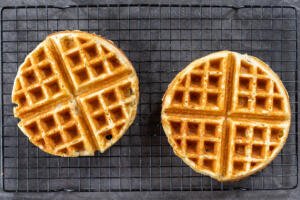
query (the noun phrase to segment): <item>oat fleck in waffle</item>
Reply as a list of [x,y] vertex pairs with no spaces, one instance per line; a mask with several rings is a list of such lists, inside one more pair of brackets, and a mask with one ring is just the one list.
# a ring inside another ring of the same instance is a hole
[[60,156],[74,156],[93,155],[96,150],[103,152],[121,138],[135,118],[139,96],[137,75],[132,65],[126,57],[124,53],[111,42],[99,36],[79,31],[64,31],[51,34],[42,42],[26,57],[24,62],[20,67],[16,76],[12,93],[12,102],[18,104],[14,109],[14,116],[20,118],[18,126],[29,139],[34,144],[44,151],[48,153]]
[[169,141],[176,155],[197,172],[202,173],[220,181],[230,181],[239,180],[261,170],[273,160],[282,148],[288,136],[291,116],[288,94],[279,78],[268,65],[255,57],[228,51],[217,52],[196,60],[191,63],[176,76],[169,86],[163,98],[162,113],[162,124]]

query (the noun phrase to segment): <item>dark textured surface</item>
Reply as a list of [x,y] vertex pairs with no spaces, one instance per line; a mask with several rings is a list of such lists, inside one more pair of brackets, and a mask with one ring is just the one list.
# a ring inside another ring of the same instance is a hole
[[[192,198],[196,198],[201,196],[205,197],[224,198],[238,198],[242,197],[254,199],[254,195],[259,195],[259,197],[270,198],[276,198],[281,199],[285,198],[296,199],[299,193],[299,189],[298,188],[294,190],[284,191],[274,191],[270,192],[266,191],[260,192],[255,191],[255,192],[236,191],[222,192],[171,192],[173,193],[167,192],[153,192],[149,193],[149,192],[138,193],[136,192],[132,194],[127,192],[123,193],[85,193],[81,194],[77,193],[66,194],[75,198],[75,196],[80,198],[83,197],[104,197],[114,199],[124,198],[124,197],[133,199],[134,196],[136,199],[145,198],[154,198],[163,197],[167,199],[171,198],[173,199],[185,197],[188,195]],[[64,197],[65,193],[64,194],[58,193],[43,195],[46,199],[47,195],[49,198],[58,197]],[[246,4],[256,4],[262,5],[260,4],[268,5],[268,1],[251,1],[250,3],[248,0]],[[297,2],[277,2],[278,4],[283,5],[292,5],[296,6],[300,4]],[[33,196],[40,197],[41,194],[35,194],[31,195],[18,193],[17,196],[23,197],[27,196],[28,198],[32,198]],[[227,4],[232,4],[239,5],[244,3],[239,1],[238,3],[229,1]],[[12,5],[12,3],[4,0],[3,5]],[[26,4],[31,5],[36,5],[32,2],[27,0]],[[10,196],[14,196],[14,194],[0,194],[3,195]],[[59,5],[64,5],[68,1],[66,1]],[[209,2],[202,2],[202,4],[206,4]],[[221,4],[223,5],[226,3],[224,2]],[[218,3],[216,0],[214,3]],[[42,2],[38,3],[42,5]],[[74,4],[74,2],[73,2],[69,4]]]

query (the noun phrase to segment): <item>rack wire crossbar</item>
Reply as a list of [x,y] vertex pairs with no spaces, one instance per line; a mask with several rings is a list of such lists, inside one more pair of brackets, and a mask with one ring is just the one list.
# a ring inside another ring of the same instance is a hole
[[[246,190],[292,189],[297,186],[298,172],[297,136],[298,130],[298,100],[297,33],[297,14],[295,8],[284,6],[243,6],[239,7],[229,6],[159,4],[106,4],[97,5],[57,7],[53,6],[34,6],[4,7],[1,12],[1,116],[1,171],[2,175],[1,188],[5,191],[13,192],[72,191],[161,191]],[[289,137],[283,150],[269,166],[260,172],[242,181],[235,183],[220,183],[193,171],[174,155],[160,124],[161,98],[169,83],[177,73],[191,61],[212,52],[225,49],[247,53],[258,57],[267,62],[280,77],[289,93],[292,111],[292,122]],[[62,158],[49,155],[34,147],[17,128],[18,121],[12,116],[11,90],[18,67],[30,51],[52,31],[78,29],[102,35],[116,43],[127,55],[135,67],[140,80],[140,103],[137,117],[134,123],[119,142],[103,154],[97,153],[94,157]]]

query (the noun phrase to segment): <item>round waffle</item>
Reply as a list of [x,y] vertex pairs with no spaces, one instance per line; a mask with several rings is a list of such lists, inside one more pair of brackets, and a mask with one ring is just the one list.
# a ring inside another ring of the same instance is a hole
[[18,126],[29,139],[34,144],[44,151],[48,153],[60,156],[70,156],[93,155],[96,150],[103,152],[112,145],[119,140],[132,123],[136,115],[137,106],[139,97],[138,80],[135,70],[123,52],[111,42],[97,35],[79,31],[64,31],[51,34],[32,51],[25,59],[24,63],[19,67],[12,91],[12,102],[18,104],[14,109],[14,116],[20,118]]
[[291,116],[288,93],[279,78],[268,65],[255,57],[228,51],[217,52],[196,60],[191,63],[176,76],[169,86],[163,98],[162,113],[162,124],[169,141],[176,155],[197,172],[202,173],[220,181],[230,181],[239,180],[252,174],[266,167],[276,156],[282,148],[288,136]]

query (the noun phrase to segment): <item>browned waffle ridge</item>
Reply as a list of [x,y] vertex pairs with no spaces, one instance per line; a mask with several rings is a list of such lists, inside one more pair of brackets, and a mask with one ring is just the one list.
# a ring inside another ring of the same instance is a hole
[[14,109],[14,116],[20,118],[18,126],[29,139],[34,144],[44,151],[48,153],[60,156],[70,156],[93,155],[96,150],[103,152],[120,139],[132,123],[136,115],[139,93],[137,75],[132,65],[123,52],[115,46],[112,42],[94,34],[78,31],[64,31],[51,34],[43,41],[27,56],[17,72],[12,93],[12,102],[18,104]]
[[177,156],[197,172],[202,173],[220,181],[233,181],[242,179],[266,167],[276,156],[282,148],[288,136],[291,114],[288,94],[284,86],[278,77],[267,64],[255,57],[228,51],[220,51],[196,60],[191,63],[174,78],[164,95],[162,109],[162,123],[169,142]]

